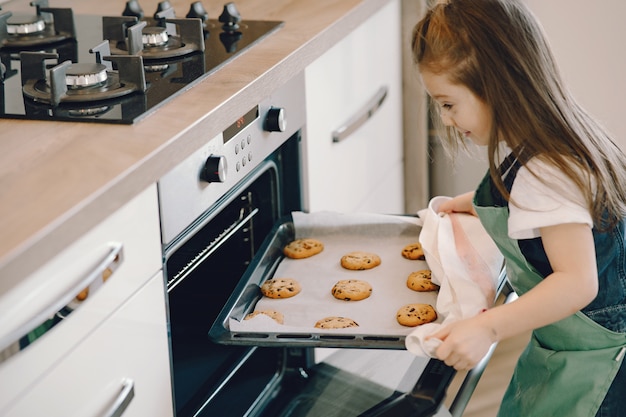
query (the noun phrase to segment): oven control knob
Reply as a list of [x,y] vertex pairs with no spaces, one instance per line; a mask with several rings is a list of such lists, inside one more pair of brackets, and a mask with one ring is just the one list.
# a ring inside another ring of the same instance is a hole
[[207,159],[200,173],[200,179],[209,183],[218,182],[224,182],[226,179],[226,159],[224,156],[216,155],[211,154]]
[[266,115],[264,126],[264,130],[271,132],[285,132],[286,128],[285,110],[282,108],[271,107],[268,111]]

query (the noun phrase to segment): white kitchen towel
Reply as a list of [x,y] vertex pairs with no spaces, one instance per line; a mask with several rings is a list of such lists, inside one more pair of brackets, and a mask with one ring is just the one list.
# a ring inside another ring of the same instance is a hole
[[438,214],[438,206],[451,197],[435,197],[429,203],[428,207],[418,213],[423,222],[419,240],[422,245],[427,262],[432,272],[432,281],[440,286],[435,309],[444,320],[439,323],[430,323],[420,326],[407,336],[405,343],[407,350],[419,356],[435,357],[435,351],[442,341],[435,339],[424,339],[449,323],[474,316],[494,305],[498,281],[503,263],[503,257],[477,217],[466,213]]

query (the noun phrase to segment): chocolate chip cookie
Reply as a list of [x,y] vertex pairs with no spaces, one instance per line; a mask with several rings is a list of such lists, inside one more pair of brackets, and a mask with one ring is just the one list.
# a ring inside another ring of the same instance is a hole
[[301,290],[301,286],[295,279],[289,278],[276,278],[274,279],[270,279],[264,282],[261,287],[261,290],[264,296],[275,299],[295,297]]
[[318,321],[314,327],[318,328],[329,329],[336,329],[354,327],[358,327],[358,324],[353,320],[349,318],[343,317],[333,316],[331,317],[327,317]]
[[407,245],[402,249],[402,256],[407,259],[414,260],[425,260],[424,250],[423,252],[422,246],[419,242],[415,242]]
[[435,291],[439,290],[439,286],[433,283],[431,279],[431,270],[420,270],[411,273],[408,277],[406,283],[407,287],[414,291],[421,292],[428,292]]
[[271,318],[280,324],[284,324],[284,318],[283,314],[277,311],[273,310],[258,310],[260,311],[255,311],[245,316],[244,320],[249,320],[259,315],[265,315]]
[[399,324],[409,327],[415,327],[427,323],[435,321],[437,318],[437,314],[433,306],[429,304],[418,304],[411,304],[401,307],[398,311],[396,317]]
[[356,251],[355,252],[351,252],[345,255],[341,259],[341,266],[346,269],[353,270],[364,270],[371,269],[381,264],[381,258],[376,254],[368,252]]
[[372,286],[368,282],[359,280],[339,280],[333,287],[331,291],[332,295],[339,300],[352,301],[359,301],[368,298],[372,292]]
[[283,252],[287,257],[294,259],[301,259],[310,257],[315,255],[323,251],[324,247],[323,243],[317,239],[307,238],[301,238],[303,239],[298,239],[291,242],[284,247]]

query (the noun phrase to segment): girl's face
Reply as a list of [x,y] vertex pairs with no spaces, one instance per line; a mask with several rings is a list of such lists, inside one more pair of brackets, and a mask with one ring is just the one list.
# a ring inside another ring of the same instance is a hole
[[436,74],[425,69],[421,74],[423,83],[428,93],[440,108],[440,114],[444,125],[457,129],[462,135],[478,145],[486,146],[489,141],[492,122],[491,112],[487,104],[477,97],[466,87],[460,84],[451,83],[445,74]]

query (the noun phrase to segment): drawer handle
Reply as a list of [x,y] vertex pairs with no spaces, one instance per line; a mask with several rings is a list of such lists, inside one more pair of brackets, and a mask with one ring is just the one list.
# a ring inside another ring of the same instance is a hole
[[[77,274],[78,278],[71,280],[66,289],[62,290],[62,294],[46,304],[45,300],[38,303],[36,297],[22,297],[27,299],[0,309],[7,322],[0,330],[0,362],[22,350],[48,331],[62,319],[70,313],[80,307],[82,303],[72,303],[78,294],[89,287],[90,297],[101,288],[105,277],[108,278],[119,266],[123,261],[123,243],[112,242],[105,247],[106,252],[97,256],[96,266],[87,272]],[[45,307],[40,307],[43,302]]]
[[374,115],[379,110],[386,98],[388,93],[388,86],[382,86],[370,101],[368,101],[354,116],[350,118],[340,127],[332,132],[332,141],[336,143],[340,142],[348,137]]
[[126,410],[128,406],[134,397],[134,382],[131,378],[126,378],[122,380],[122,386],[120,391],[115,400],[111,406],[103,415],[105,417],[120,417]]

